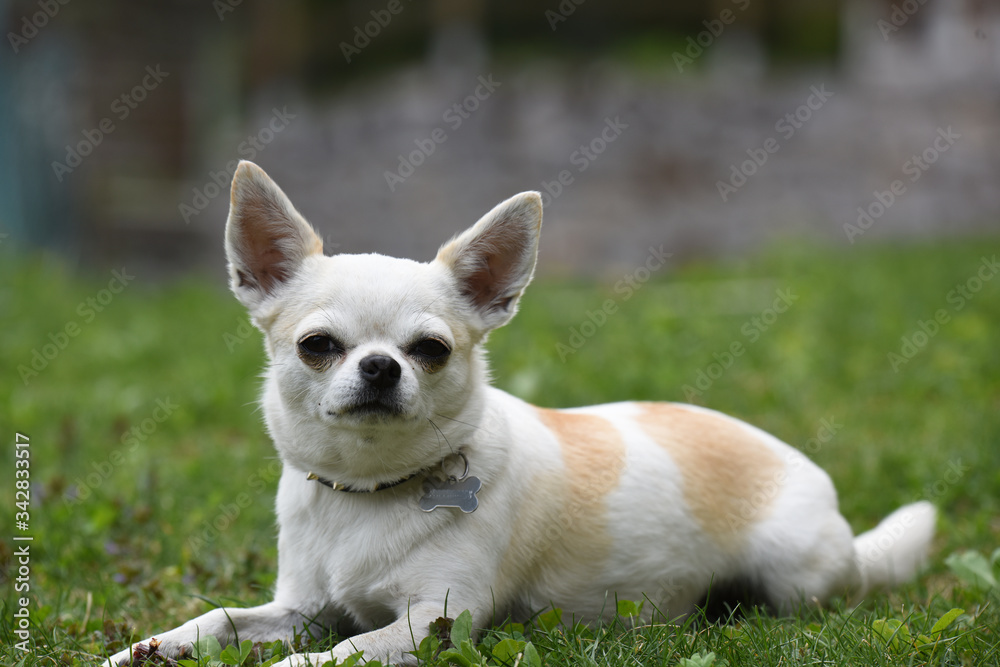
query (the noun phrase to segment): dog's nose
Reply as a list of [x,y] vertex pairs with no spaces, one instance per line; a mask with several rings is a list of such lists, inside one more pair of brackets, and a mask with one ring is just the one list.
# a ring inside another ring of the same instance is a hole
[[359,366],[362,378],[375,388],[382,389],[391,388],[397,384],[401,375],[401,367],[395,359],[384,355],[369,355],[360,361]]

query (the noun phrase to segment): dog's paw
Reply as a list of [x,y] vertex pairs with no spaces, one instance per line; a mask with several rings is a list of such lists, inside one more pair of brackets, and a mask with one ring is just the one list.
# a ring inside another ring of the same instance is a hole
[[102,667],[135,667],[152,666],[175,667],[179,664],[171,658],[159,652],[160,642],[154,638],[145,642],[141,642],[110,657],[107,661],[103,663]]

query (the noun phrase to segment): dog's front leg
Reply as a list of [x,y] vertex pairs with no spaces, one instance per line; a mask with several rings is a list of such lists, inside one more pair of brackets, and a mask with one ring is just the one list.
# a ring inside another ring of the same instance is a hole
[[176,657],[183,654],[190,654],[193,645],[200,639],[213,635],[223,646],[237,639],[259,641],[291,640],[296,630],[324,631],[331,621],[328,614],[310,617],[297,610],[273,602],[252,608],[217,608],[187,622],[175,629],[156,635],[110,657],[106,665],[112,667],[129,663],[136,648],[143,644],[143,651],[148,653],[151,641],[158,642],[156,652],[168,657]]
[[306,665],[319,666],[333,659],[341,661],[359,652],[363,652],[363,660],[380,660],[383,664],[402,665],[417,665],[416,657],[411,653],[428,634],[431,623],[441,616],[442,605],[414,605],[405,616],[382,628],[354,636],[341,642],[327,652],[294,654],[273,667],[302,667]]

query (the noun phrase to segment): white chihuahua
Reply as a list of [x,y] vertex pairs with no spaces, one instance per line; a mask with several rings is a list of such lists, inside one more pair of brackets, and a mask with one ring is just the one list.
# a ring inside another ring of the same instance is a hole
[[[412,664],[412,651],[445,610],[470,610],[477,628],[556,605],[577,619],[593,621],[615,615],[614,599],[649,600],[642,614],[677,619],[704,605],[754,603],[782,613],[841,594],[856,595],[912,577],[926,557],[937,513],[924,501],[899,509],[871,531],[853,538],[829,477],[791,446],[734,418],[689,404],[628,402],[567,410],[537,408],[490,386],[482,344],[490,331],[510,321],[533,274],[542,217],[540,196],[532,191],[510,198],[440,249],[434,262],[422,263],[372,254],[324,256],[320,239],[275,183],[256,165],[243,161],[234,175],[226,237],[231,287],[265,335],[269,365],[263,399],[267,425],[284,465],[277,496],[279,567],[274,601],[256,608],[218,608],[150,640],[168,657],[186,653],[199,637],[263,641],[290,638],[298,631],[337,628],[360,632],[324,653],[291,655],[282,665],[317,664],[363,651],[365,658]],[[111,666],[127,661],[138,644],[110,658]]]

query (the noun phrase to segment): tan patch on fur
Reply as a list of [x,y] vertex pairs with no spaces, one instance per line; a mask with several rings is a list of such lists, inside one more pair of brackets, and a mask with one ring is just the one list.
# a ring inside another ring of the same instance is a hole
[[537,408],[541,420],[556,436],[559,440],[569,483],[570,502],[575,501],[587,506],[597,504],[603,496],[617,486],[620,472],[625,464],[625,447],[620,434],[609,421],[600,416]]
[[625,446],[620,433],[604,417],[536,408],[540,420],[559,441],[565,468],[562,472],[539,473],[529,482],[530,494],[516,511],[516,534],[501,564],[499,580],[511,587],[511,594],[523,590],[531,580],[555,575],[559,578],[580,581],[592,580],[613,547],[607,528],[604,497],[618,485],[620,474],[625,465]]
[[782,462],[771,449],[747,430],[727,419],[667,403],[639,403],[642,413],[637,420],[646,433],[668,452],[682,475],[685,500],[692,513],[706,532],[723,546],[736,546],[741,540],[746,526],[764,518],[769,514],[784,478]]

